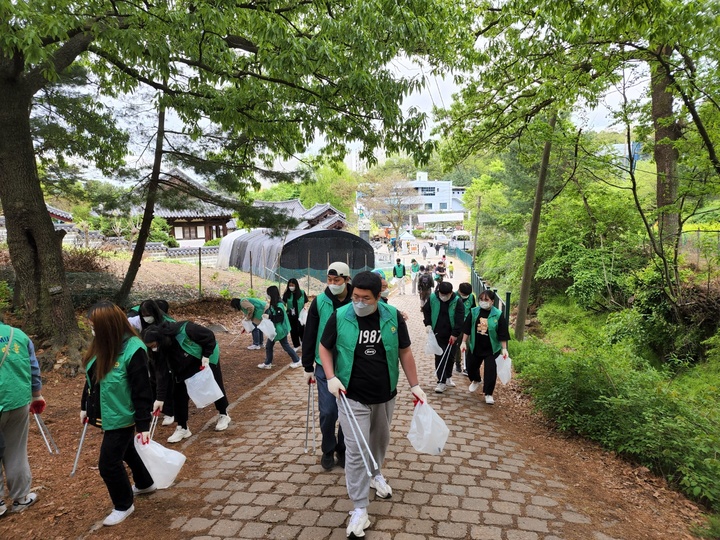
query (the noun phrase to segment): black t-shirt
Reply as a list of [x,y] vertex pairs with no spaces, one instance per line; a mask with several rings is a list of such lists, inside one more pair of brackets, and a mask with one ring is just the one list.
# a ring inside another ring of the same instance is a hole
[[[493,351],[492,346],[488,332],[488,323],[487,319],[490,314],[490,310],[481,309],[476,320],[475,329],[471,328],[472,322],[472,313],[468,314],[463,325],[463,333],[470,336],[473,331],[475,334],[474,348],[471,352],[475,357],[484,357],[499,353],[501,351]],[[502,314],[498,319],[497,332],[498,341],[508,341],[510,337],[507,322]]]
[[[359,327],[358,340],[355,348],[353,366],[347,392],[347,398],[366,404],[385,403],[394,397],[398,391],[390,389],[389,371],[386,353],[381,337],[379,311],[368,316],[357,318]],[[336,314],[333,313],[327,323],[321,339],[321,344],[330,350],[334,350],[337,338]],[[406,323],[398,312],[398,345],[399,349],[410,347],[411,343]]]

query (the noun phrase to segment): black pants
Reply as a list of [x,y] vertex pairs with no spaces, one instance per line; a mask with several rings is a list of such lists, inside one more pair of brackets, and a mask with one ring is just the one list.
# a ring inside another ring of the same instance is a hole
[[[174,416],[173,386],[174,384],[172,375],[169,371],[166,377],[166,383],[165,400],[161,412],[167,416]],[[157,400],[157,379],[155,369],[155,364],[151,363],[149,371],[151,387],[154,400]]]
[[288,318],[290,325],[290,335],[292,343],[294,348],[296,348],[300,345],[303,338],[304,330],[304,326],[300,324],[299,320],[297,315],[292,315],[288,312]]
[[481,380],[480,373],[480,367],[484,360],[485,364],[483,382],[483,393],[486,395],[493,395],[497,377],[497,367],[495,359],[501,352],[480,356],[471,354],[469,350],[466,356],[466,369],[468,373],[468,377],[471,382],[478,382]]
[[131,485],[123,462],[127,463],[131,470],[136,486],[140,489],[149,488],[153,483],[153,479],[137,453],[134,446],[135,426],[125,428],[105,431],[101,445],[98,466],[100,474],[105,483],[115,509],[122,511],[128,510],[133,503],[133,495]]
[[[187,391],[187,387],[184,380],[175,380],[174,385],[174,414],[175,420],[180,427],[187,429],[187,423],[189,415],[189,397]],[[209,365],[215,380],[223,393],[222,397],[214,402],[215,407],[218,412],[223,415],[227,414],[228,401],[224,387],[220,366],[219,363]]]
[[[447,378],[451,378],[454,361],[454,352],[456,345],[454,345],[443,355],[435,355],[435,372],[439,382],[445,383]],[[444,351],[448,346],[450,336],[443,337],[439,336],[436,336],[438,344]]]

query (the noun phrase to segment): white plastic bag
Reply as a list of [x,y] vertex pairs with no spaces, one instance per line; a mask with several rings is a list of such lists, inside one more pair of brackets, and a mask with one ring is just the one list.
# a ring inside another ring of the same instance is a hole
[[504,358],[501,353],[496,359],[497,375],[501,383],[505,386],[511,379],[511,361],[510,357]]
[[441,453],[449,435],[449,429],[445,423],[429,404],[420,402],[415,407],[409,431],[407,437],[416,451],[433,455],[438,455]]
[[395,286],[398,284],[399,280],[399,278],[395,277],[393,277],[390,282],[390,285]]
[[203,408],[215,402],[223,396],[222,391],[213,376],[211,369],[206,368],[201,370],[191,377],[185,380],[187,388],[188,395],[195,404],[197,408]]
[[134,438],[134,445],[137,452],[148,471],[152,477],[154,482],[158,489],[166,489],[172,485],[185,462],[186,458],[182,453],[165,447],[155,441],[151,440],[148,444],[142,444],[139,435]]
[[439,345],[436,338],[435,334],[431,331],[427,335],[427,339],[425,347],[425,353],[432,355],[442,355],[444,351]]
[[251,333],[255,328],[255,325],[249,320],[245,319],[242,321],[242,325],[247,333]]
[[271,340],[275,340],[274,339],[276,335],[276,330],[274,324],[268,319],[264,318],[258,326],[258,329],[260,329],[264,335],[266,337]]
[[298,320],[300,324],[304,326],[305,325],[307,320],[308,312],[306,308],[303,308],[300,312],[298,316]]

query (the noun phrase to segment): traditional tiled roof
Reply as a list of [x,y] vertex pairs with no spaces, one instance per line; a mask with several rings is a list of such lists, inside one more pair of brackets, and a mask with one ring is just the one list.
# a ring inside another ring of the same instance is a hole
[[72,214],[69,213],[46,204],[46,207],[48,212],[52,218],[67,222],[73,221]]
[[327,203],[319,204],[321,203],[316,203],[312,208],[306,211],[302,218],[309,221],[327,211],[327,210],[331,210],[335,214],[345,219],[346,215],[335,208],[331,204]]
[[[233,210],[212,203],[206,202],[188,195],[189,199],[196,199],[184,209],[169,209],[165,208],[160,204],[156,205],[154,213],[157,217],[175,219],[186,218],[190,219],[197,218],[209,218],[230,219],[233,214]],[[196,191],[207,195],[216,199],[222,197],[205,186],[197,182],[181,171],[176,168],[169,172],[166,176],[165,182],[172,183],[175,178],[180,182],[189,186]]]
[[297,219],[303,219],[307,209],[302,204],[299,199],[290,199],[292,200],[280,201],[262,201],[258,200],[254,201],[253,206],[260,207],[271,207],[284,214]]

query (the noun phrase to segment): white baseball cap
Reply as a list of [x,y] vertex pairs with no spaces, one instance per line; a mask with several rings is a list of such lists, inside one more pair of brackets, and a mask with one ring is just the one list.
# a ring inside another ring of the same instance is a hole
[[328,267],[327,274],[329,276],[350,277],[350,270],[347,264],[340,262],[334,262]]

